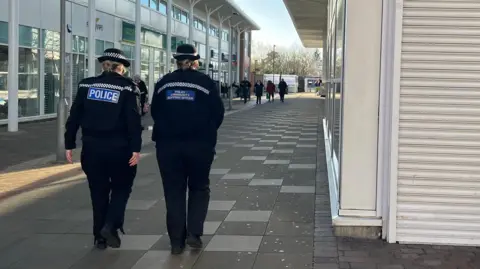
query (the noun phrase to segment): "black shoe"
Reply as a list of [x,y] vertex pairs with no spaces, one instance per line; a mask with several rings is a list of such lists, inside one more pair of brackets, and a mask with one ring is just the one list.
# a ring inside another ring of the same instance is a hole
[[191,248],[198,249],[199,249],[203,247],[203,243],[200,237],[199,236],[195,236],[189,235],[186,242]]
[[109,225],[105,225],[102,229],[101,232],[101,236],[105,238],[106,240],[107,245],[113,248],[119,248],[121,245],[121,240],[118,234],[117,230],[112,229]]
[[107,248],[107,244],[105,239],[103,238],[97,238],[99,239],[95,239],[95,247],[100,250],[105,250]]
[[179,255],[183,253],[185,248],[184,246],[172,246],[171,249],[171,254],[174,255]]

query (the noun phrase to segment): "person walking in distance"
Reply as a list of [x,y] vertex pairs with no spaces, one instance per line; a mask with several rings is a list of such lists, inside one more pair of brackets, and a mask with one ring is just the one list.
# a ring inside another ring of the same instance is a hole
[[264,87],[263,83],[259,80],[258,80],[255,85],[254,87],[256,98],[257,96],[256,105],[261,104],[261,99],[263,94],[264,88]]
[[118,234],[118,230],[123,231],[124,214],[136,173],[140,155],[139,153],[142,145],[139,100],[139,93],[136,86],[132,80],[123,76],[125,70],[130,64],[120,49],[107,49],[98,60],[102,65],[103,73],[96,77],[89,77],[79,82],[77,94],[71,108],[70,114],[66,123],[65,142],[66,158],[72,164],[72,150],[76,148],[76,135],[80,126],[82,130],[82,139],[81,166],[87,177],[90,191],[93,210],[93,231],[96,247],[103,250],[108,246],[115,248],[121,247],[121,240]]
[[270,97],[269,103],[271,99],[271,102],[274,102],[275,89],[275,85],[270,79],[267,83],[267,87],[266,89]]
[[240,84],[240,86],[244,100],[245,105],[250,98],[250,89],[252,85],[251,84],[247,79],[246,76],[243,81]]
[[281,80],[278,87],[279,87],[279,93],[281,102],[284,102],[284,97],[286,93],[287,95],[288,90],[288,86],[286,82],[285,83],[284,79],[281,79]]
[[[167,213],[167,228],[171,246],[171,253],[175,255],[182,254],[187,243],[191,248],[202,248],[202,235],[210,197],[209,178],[210,169],[214,158],[217,139],[217,131],[223,122],[225,109],[214,81],[208,76],[196,70],[199,57],[194,46],[187,44],[183,44],[177,47],[177,52],[173,56],[176,60],[177,70],[164,76],[156,85],[151,106],[151,112],[154,123],[152,139],[156,144],[156,153],[163,184]],[[186,193],[188,187],[188,206],[186,200]]]
[[[148,109],[148,102],[147,104],[148,98],[148,91],[147,87],[145,83],[138,74],[133,77],[134,84],[135,83],[136,84],[140,92],[140,101],[141,115],[143,116],[147,113]],[[142,129],[144,129],[143,127],[142,125]]]

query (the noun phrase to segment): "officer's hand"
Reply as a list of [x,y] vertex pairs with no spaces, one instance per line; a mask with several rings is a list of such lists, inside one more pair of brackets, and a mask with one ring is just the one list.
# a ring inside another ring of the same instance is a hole
[[140,157],[140,153],[138,152],[134,152],[133,154],[132,152],[132,156],[130,160],[129,161],[129,165],[132,166],[133,166],[137,165]]
[[73,163],[72,154],[72,150],[66,150],[66,158],[69,163]]

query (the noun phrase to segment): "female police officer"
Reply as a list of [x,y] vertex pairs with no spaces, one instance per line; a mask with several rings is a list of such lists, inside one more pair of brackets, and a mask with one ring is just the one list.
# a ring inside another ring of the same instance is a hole
[[[177,70],[164,76],[156,85],[151,106],[151,112],[154,122],[152,139],[156,142],[157,158],[163,183],[167,212],[167,227],[172,249],[172,254],[181,254],[185,247],[185,240],[192,248],[202,248],[202,242],[200,238],[203,234],[203,227],[208,208],[210,194],[209,183],[209,173],[214,157],[218,129],[222,123],[224,115],[224,106],[214,82],[211,78],[204,74],[195,70],[198,65],[199,56],[192,45],[184,44],[179,46],[174,57],[177,61]],[[188,197],[188,218],[186,210],[186,195],[187,185],[189,190]]]
[[126,206],[135,176],[142,142],[138,91],[133,81],[122,76],[126,69],[130,64],[121,51],[117,49],[107,49],[102,56],[98,58],[104,71],[100,76],[83,79],[79,84],[77,94],[71,108],[70,115],[66,123],[65,144],[67,160],[72,163],[72,151],[76,146],[76,134],[79,128],[82,128],[82,143],[81,164],[88,180],[91,196],[94,222],[93,229],[96,246],[102,250],[108,246],[118,248],[121,243],[118,233],[119,228],[123,232],[123,222]]

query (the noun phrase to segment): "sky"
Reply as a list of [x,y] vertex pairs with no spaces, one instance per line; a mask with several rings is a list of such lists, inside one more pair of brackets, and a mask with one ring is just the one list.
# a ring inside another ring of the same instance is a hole
[[290,47],[295,44],[302,45],[300,40],[283,1],[281,0],[234,0],[237,4],[262,30],[257,31],[253,31],[253,39],[262,42],[281,47]]

